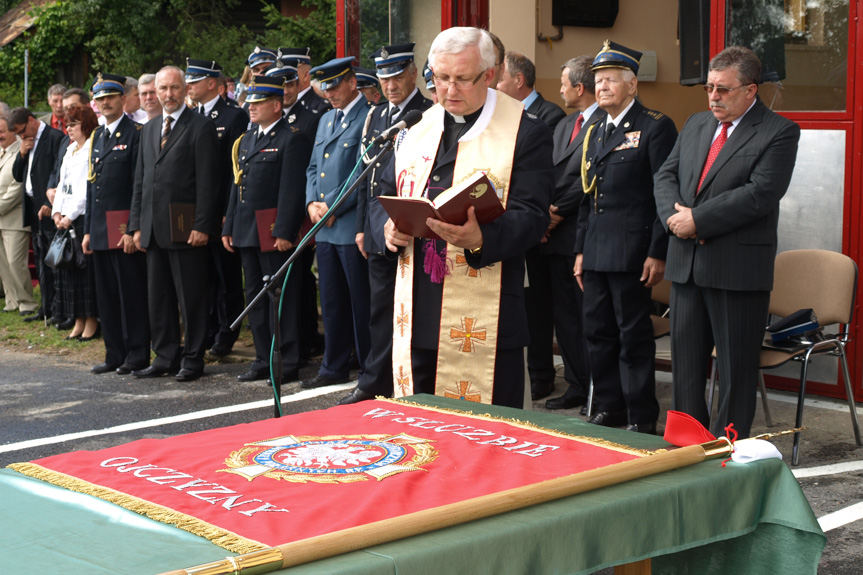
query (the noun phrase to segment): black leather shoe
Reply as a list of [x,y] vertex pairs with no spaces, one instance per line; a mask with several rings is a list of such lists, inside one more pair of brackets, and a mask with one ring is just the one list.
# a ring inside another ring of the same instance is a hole
[[357,386],[346,396],[341,399],[336,405],[346,405],[356,403],[362,401],[374,399],[375,396],[364,391]]
[[221,357],[225,356],[231,353],[232,349],[232,345],[229,345],[222,343],[217,342],[210,347],[209,353],[216,356]]
[[547,409],[553,410],[566,409],[571,409],[585,404],[587,400],[587,397],[577,391],[570,385],[564,394],[565,395],[547,400],[545,405]]
[[182,382],[187,382],[196,380],[203,375],[203,370],[193,370],[185,368],[182,368],[175,377],[176,380]]
[[40,312],[33,315],[27,316],[29,317],[24,317],[23,321],[25,322],[42,321],[45,319],[45,315]]
[[48,321],[51,323],[55,325],[59,325],[59,324],[64,322],[68,319],[60,316],[54,316]]
[[651,423],[646,423],[630,424],[626,426],[626,431],[632,431],[647,434],[656,435],[657,429],[657,425],[655,421]]
[[549,396],[555,391],[555,386],[553,381],[542,382],[541,380],[536,382],[531,382],[531,398],[533,402]]
[[350,379],[348,377],[331,379],[318,375],[314,379],[301,382],[301,387],[305,389],[310,389],[343,383],[347,383]]
[[40,308],[35,310],[23,311],[19,311],[18,314],[21,317],[25,317],[33,315],[37,315],[41,314]]
[[595,413],[588,421],[588,423],[609,427],[620,427],[627,424],[627,415],[625,411],[601,411]]
[[69,330],[73,328],[75,324],[75,318],[68,318],[70,319],[65,319],[59,323],[56,323],[56,329],[62,331]]
[[270,373],[266,370],[259,370],[251,369],[244,373],[237,376],[237,380],[240,382],[249,382],[263,380],[268,379]]
[[134,371],[140,371],[146,369],[147,365],[141,366],[134,366],[126,363],[122,363],[119,367],[116,368],[115,372],[120,375],[126,375],[131,373]]
[[157,367],[152,365],[140,370],[134,370],[130,373],[135,377],[142,378],[161,377],[172,373],[176,373],[176,370],[172,370],[165,368]]
[[117,370],[119,366],[116,364],[111,364],[106,362],[94,366],[90,369],[91,373],[98,374],[102,374],[110,372]]

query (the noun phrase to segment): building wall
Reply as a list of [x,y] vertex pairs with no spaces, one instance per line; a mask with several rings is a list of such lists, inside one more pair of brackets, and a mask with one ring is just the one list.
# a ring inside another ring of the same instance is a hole
[[618,15],[613,28],[563,27],[563,40],[551,42],[537,40],[537,32],[549,37],[558,35],[558,28],[552,25],[552,0],[490,0],[490,29],[500,36],[507,49],[517,49],[532,57],[537,67],[537,88],[547,99],[559,102],[560,66],[570,58],[585,54],[596,55],[607,38],[637,50],[654,50],[657,57],[657,81],[639,83],[639,97],[647,107],[659,110],[672,117],[679,129],[691,113],[706,110],[706,97],[699,87],[684,87],[679,84],[679,49],[677,39],[677,0],[621,0]]

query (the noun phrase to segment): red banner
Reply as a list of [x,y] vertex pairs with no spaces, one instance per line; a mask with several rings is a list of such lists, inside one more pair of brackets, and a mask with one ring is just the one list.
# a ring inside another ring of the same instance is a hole
[[569,436],[528,425],[390,401],[376,400],[165,439],[147,439],[95,452],[74,452],[13,466],[18,471],[103,498],[206,537],[228,549],[240,552],[281,544],[637,458],[644,453],[597,440]]

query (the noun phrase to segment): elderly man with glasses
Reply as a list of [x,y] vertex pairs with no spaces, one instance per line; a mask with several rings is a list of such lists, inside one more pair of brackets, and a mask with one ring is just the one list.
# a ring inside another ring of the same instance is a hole
[[399,254],[394,303],[393,373],[395,396],[430,393],[485,403],[522,407],[524,395],[523,349],[528,342],[523,283],[525,251],[540,241],[549,221],[548,209],[554,184],[551,131],[543,122],[525,113],[523,104],[489,89],[494,73],[494,48],[488,33],[477,29],[453,27],[440,33],[433,43],[428,57],[440,105],[427,110],[421,122],[408,131],[381,183],[384,195],[435,197],[479,171],[486,173],[507,211],[494,221],[480,225],[470,207],[465,225],[452,225],[430,218],[426,223],[442,240],[419,239],[403,232],[374,206],[372,230],[384,230],[384,242],[391,255]]
[[710,420],[704,397],[704,384],[712,348],[716,346],[720,383],[719,412],[713,426],[714,433],[722,433],[725,426],[733,422],[740,438],[748,437],[754,416],[760,350],[772,287],[780,200],[787,190],[794,167],[800,130],[798,125],[769,110],[757,96],[762,66],[756,55],[748,48],[728,47],[710,61],[706,90],[710,110],[693,115],[686,123],[671,154],[656,176],[655,194],[658,213],[670,237],[666,273],[672,282],[671,313],[673,408],[694,416],[706,426]]

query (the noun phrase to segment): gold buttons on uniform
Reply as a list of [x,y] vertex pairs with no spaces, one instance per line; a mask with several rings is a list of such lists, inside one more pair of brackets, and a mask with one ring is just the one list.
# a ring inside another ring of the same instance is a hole
[[326,196],[325,195],[324,193],[321,193],[320,196],[322,199]]
[[325,153],[324,156],[325,158],[329,158],[329,153]]
[[439,182],[440,180],[440,176],[438,175],[434,175],[432,178],[433,181],[435,182]]
[[325,173],[323,172],[321,172],[320,176],[321,178],[325,177]]

